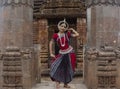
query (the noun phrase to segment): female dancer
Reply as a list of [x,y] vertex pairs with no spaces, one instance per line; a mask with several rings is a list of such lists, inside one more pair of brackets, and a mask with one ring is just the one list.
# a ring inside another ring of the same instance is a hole
[[[66,88],[70,88],[70,86],[68,86],[68,84],[71,80],[72,82],[72,80],[74,73],[76,59],[75,54],[73,48],[70,44],[70,38],[73,37],[78,37],[79,35],[78,31],[77,33],[73,28],[67,28],[69,27],[68,23],[64,20],[62,22],[61,20],[58,24],[59,33],[58,31],[58,33],[54,33],[52,38],[49,44],[50,52],[50,56],[54,58],[53,59],[51,65],[50,72],[50,76],[52,79],[52,80],[56,81],[56,88],[58,89],[59,87],[59,83],[62,82],[64,83],[64,87]],[[54,55],[53,53],[52,46],[54,41],[56,41],[59,46],[60,50],[59,49],[59,53],[58,55]]]

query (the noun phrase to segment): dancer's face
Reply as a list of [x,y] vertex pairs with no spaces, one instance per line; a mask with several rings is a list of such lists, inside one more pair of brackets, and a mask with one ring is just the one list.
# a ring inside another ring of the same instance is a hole
[[58,27],[60,28],[58,28],[60,32],[65,32],[66,30],[66,25],[67,24],[63,23]]

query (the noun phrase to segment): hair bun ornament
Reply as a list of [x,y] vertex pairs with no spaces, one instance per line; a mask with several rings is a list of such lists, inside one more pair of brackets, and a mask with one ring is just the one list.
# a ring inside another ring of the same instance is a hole
[[64,23],[65,25],[66,23],[66,29],[65,29],[66,31],[69,27],[69,25],[66,21],[66,19],[65,19],[61,21],[59,21],[58,26],[59,29],[60,25]]

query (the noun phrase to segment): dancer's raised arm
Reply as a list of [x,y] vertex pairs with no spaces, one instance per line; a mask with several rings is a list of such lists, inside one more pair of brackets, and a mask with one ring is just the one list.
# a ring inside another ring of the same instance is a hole
[[72,35],[70,36],[74,37],[78,37],[79,35],[79,33],[72,28],[67,29],[71,31],[72,31]]

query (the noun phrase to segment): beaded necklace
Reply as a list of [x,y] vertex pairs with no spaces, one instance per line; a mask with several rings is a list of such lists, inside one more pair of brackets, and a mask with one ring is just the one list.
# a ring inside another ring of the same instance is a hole
[[60,44],[63,48],[65,45],[65,32],[63,35],[63,44],[62,42],[62,38],[59,32],[58,35],[58,36],[60,40]]

